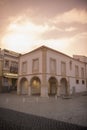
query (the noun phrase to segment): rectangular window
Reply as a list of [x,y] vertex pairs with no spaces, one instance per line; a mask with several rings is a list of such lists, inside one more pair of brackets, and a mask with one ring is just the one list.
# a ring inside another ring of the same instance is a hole
[[85,82],[86,81],[82,80],[82,84],[85,84]]
[[39,59],[33,59],[32,72],[36,73],[39,72]]
[[27,62],[26,61],[22,63],[22,72],[25,73],[27,72]]
[[11,61],[10,72],[13,73],[18,73],[18,63],[14,61]]
[[84,78],[84,68],[81,68],[81,77]]
[[5,60],[4,65],[5,68],[9,68],[9,60]]
[[76,80],[76,84],[79,84],[79,80]]
[[65,62],[61,62],[61,73],[62,75],[66,75],[66,63]]
[[79,77],[79,68],[76,64],[75,69],[75,73],[76,77]]
[[18,62],[14,61],[11,61],[11,66],[16,67],[18,67]]
[[52,73],[56,73],[56,60],[51,58],[50,61],[50,72]]

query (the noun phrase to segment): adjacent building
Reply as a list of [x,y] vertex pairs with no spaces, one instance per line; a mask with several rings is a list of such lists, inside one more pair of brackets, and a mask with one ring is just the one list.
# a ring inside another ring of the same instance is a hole
[[12,90],[16,90],[17,89],[17,85],[18,73],[18,63],[20,54],[6,49],[5,49],[1,51],[1,54],[3,58],[2,59],[1,63],[2,67],[1,80],[0,84],[1,88],[2,93],[3,92],[7,92]]
[[0,50],[0,93],[2,89],[2,75],[3,63],[3,57],[1,51],[1,47]]
[[57,51],[45,46],[42,46],[28,53],[21,55],[19,59],[19,67],[17,87],[17,93],[20,94],[35,95],[39,95],[43,97],[47,97],[53,95],[57,96],[66,95],[72,94],[85,91],[87,90],[87,57],[83,58],[81,57],[83,56],[74,56],[73,58],[69,56]]

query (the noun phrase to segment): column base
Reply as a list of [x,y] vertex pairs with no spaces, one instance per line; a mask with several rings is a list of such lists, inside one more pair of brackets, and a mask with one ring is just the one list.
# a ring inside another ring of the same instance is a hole
[[49,98],[47,88],[43,86],[42,88],[41,86],[41,97],[44,97]]
[[21,95],[19,90],[18,92],[17,90],[17,95]]

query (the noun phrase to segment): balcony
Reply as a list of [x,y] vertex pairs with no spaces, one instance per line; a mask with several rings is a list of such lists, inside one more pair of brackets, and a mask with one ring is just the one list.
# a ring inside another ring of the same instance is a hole
[[10,69],[10,73],[14,73],[17,74],[18,72],[18,67],[11,66]]

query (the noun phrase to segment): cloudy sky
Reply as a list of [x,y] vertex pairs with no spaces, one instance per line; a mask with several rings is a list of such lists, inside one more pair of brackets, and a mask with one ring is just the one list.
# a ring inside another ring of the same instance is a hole
[[74,54],[84,55],[87,56],[87,0],[0,0],[0,48],[5,48],[22,53],[28,52],[29,51],[39,46],[44,45],[51,47],[55,49],[71,56]]

